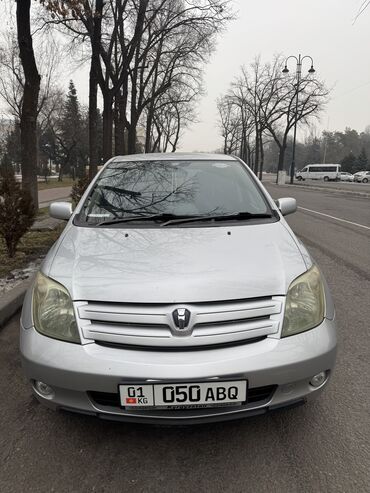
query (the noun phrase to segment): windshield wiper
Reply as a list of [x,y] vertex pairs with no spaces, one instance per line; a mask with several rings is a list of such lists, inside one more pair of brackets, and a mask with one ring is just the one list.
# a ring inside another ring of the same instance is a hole
[[102,226],[118,224],[123,223],[145,221],[153,221],[157,220],[161,221],[165,221],[167,222],[173,220],[189,220],[195,216],[184,215],[184,216],[167,213],[160,213],[151,215],[143,216],[145,215],[137,216],[132,216],[117,218],[111,220],[103,221],[95,225],[98,227]]
[[259,213],[241,212],[236,213],[221,215],[205,215],[182,218],[171,219],[161,224],[161,227],[164,227],[168,225],[179,224],[191,222],[202,221],[216,221],[239,220],[247,220],[265,218],[271,218],[275,216],[267,213]]

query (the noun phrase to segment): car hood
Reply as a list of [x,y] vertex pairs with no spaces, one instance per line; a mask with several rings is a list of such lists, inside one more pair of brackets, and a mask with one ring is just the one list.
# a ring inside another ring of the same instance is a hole
[[289,285],[295,278],[306,270],[306,265],[295,240],[283,221],[274,223],[240,225],[229,227],[201,227],[124,229],[118,228],[94,228],[69,226],[59,244],[49,255],[43,267],[44,273],[64,285],[69,291],[73,300],[118,302],[163,303],[195,302],[240,299],[286,294]]

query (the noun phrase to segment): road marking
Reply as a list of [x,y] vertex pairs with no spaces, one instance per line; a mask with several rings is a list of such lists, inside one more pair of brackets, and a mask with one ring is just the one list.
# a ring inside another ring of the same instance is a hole
[[370,227],[360,224],[347,220],[333,216],[323,213],[305,208],[301,207],[299,207],[297,208],[306,211],[323,216],[342,222],[346,223],[362,228],[369,230],[370,230]]

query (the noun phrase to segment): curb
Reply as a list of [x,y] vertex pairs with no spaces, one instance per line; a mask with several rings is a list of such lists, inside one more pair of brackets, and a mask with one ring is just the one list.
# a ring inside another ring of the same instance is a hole
[[295,184],[291,184],[279,185],[275,183],[270,183],[264,182],[264,186],[270,184],[275,185],[279,187],[285,187],[289,188],[294,187],[307,190],[322,191],[331,193],[335,193],[343,195],[350,195],[365,198],[370,198],[370,193],[362,192],[358,192],[350,190],[344,190],[344,189],[324,187],[314,186]]
[[57,202],[66,201],[70,200],[70,196],[66,196],[68,197],[59,198],[54,200],[44,202],[40,202],[39,205],[39,209],[43,208],[47,208],[53,202]]
[[1,297],[0,304],[0,329],[4,327],[7,321],[8,321],[19,311],[22,306],[25,294],[28,288],[31,284],[33,280],[33,276],[26,280],[19,285],[7,292]]

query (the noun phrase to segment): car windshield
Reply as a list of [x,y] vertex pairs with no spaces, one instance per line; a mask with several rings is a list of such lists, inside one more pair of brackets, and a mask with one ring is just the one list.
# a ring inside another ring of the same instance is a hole
[[161,214],[164,219],[218,215],[223,216],[240,213],[248,213],[252,216],[257,215],[271,215],[272,211],[262,193],[245,167],[238,160],[225,160],[221,159],[212,161],[200,160],[116,161],[109,164],[100,176],[77,217],[78,223],[95,225],[118,220],[145,220],[154,222]]

